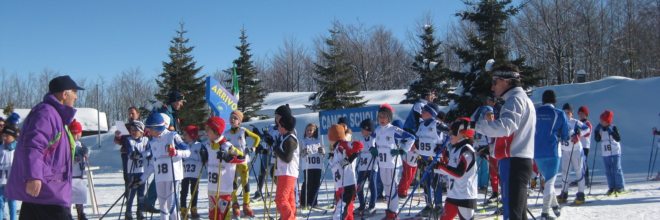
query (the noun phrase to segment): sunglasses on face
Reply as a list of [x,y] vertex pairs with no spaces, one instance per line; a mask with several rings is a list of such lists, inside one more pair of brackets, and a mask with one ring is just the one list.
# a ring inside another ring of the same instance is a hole
[[501,78],[497,77],[493,77],[492,80],[492,84],[494,87],[497,83],[497,80],[503,80]]

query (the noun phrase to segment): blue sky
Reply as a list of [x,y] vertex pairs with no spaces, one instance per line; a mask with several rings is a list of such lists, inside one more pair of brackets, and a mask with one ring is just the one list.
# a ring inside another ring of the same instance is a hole
[[263,1],[157,1],[150,0],[132,1],[80,1],[76,0],[58,1],[8,1],[0,1],[0,68],[9,73],[25,74],[29,72],[38,72],[46,68],[78,78],[84,76],[91,79],[100,74],[109,77],[131,68],[140,68],[144,73],[155,76],[162,70],[161,62],[170,60],[167,56],[171,40],[179,26],[179,22],[184,21],[190,46],[196,46],[192,53],[198,66],[204,66],[202,73],[206,74],[230,67],[232,61],[240,55],[235,48],[239,43],[240,29],[245,26],[253,55],[259,57],[276,52],[286,36],[293,36],[307,46],[311,46],[313,37],[321,35],[327,36],[331,23],[335,19],[345,24],[356,24],[358,20],[368,26],[381,24],[391,29],[398,38],[405,39],[405,32],[414,26],[414,22],[426,12],[431,12],[439,29],[446,27],[457,11],[465,9],[465,5],[460,0],[370,1],[357,0]]

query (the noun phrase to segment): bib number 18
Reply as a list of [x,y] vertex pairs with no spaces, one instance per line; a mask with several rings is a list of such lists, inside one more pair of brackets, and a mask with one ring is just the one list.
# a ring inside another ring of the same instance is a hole
[[164,163],[164,164],[157,165],[158,169],[158,174],[162,174],[160,173],[164,174],[168,173],[168,164]]

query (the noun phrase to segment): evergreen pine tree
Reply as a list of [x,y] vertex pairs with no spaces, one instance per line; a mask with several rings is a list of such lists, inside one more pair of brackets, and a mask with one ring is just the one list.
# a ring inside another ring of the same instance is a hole
[[449,101],[449,85],[447,81],[450,74],[451,70],[445,67],[443,59],[441,58],[443,54],[440,50],[441,42],[436,40],[435,33],[435,29],[433,25],[425,25],[423,28],[423,33],[419,35],[421,45],[421,49],[417,52],[411,67],[412,70],[418,73],[420,78],[410,83],[406,97],[400,104],[411,104],[416,103],[421,97],[422,89],[428,89],[436,93],[435,103],[446,106]]
[[511,0],[481,0],[477,3],[469,2],[464,2],[474,10],[469,11],[465,11],[455,14],[463,20],[475,23],[477,32],[468,35],[469,48],[454,48],[455,51],[459,58],[466,65],[461,71],[453,72],[450,78],[454,81],[458,83],[453,102],[455,106],[447,115],[448,119],[451,120],[460,117],[470,116],[479,106],[483,105],[484,95],[491,91],[492,81],[492,74],[485,67],[489,59],[495,60],[493,66],[498,66],[508,62],[515,64],[520,69],[523,83],[526,87],[533,86],[538,84],[539,78],[534,75],[540,70],[524,65],[525,59],[521,58],[513,60],[509,60],[509,54],[501,40],[502,35],[507,31],[504,25],[506,20],[515,15],[519,12],[520,8],[518,7],[509,6]]
[[[238,108],[244,115],[244,121],[247,121],[251,117],[256,117],[255,112],[261,110],[263,101],[266,95],[266,90],[260,86],[261,81],[256,78],[259,72],[253,64],[253,61],[250,60],[252,55],[249,54],[250,48],[249,50],[250,43],[246,42],[247,37],[245,34],[245,30],[241,30],[241,36],[239,37],[241,44],[235,48],[240,51],[240,57],[234,61],[238,78],[239,94]],[[228,73],[233,74],[233,71]]]
[[345,61],[345,54],[342,50],[339,40],[339,31],[336,24],[333,29],[329,30],[331,37],[324,39],[328,50],[321,53],[323,59],[322,63],[315,63],[315,71],[318,76],[314,79],[321,90],[315,94],[315,103],[308,107],[314,111],[333,110],[342,109],[363,107],[367,101],[362,101],[363,96],[359,96],[358,88],[359,84],[350,73],[352,68],[349,62]]
[[194,57],[190,54],[195,46],[187,47],[186,44],[190,41],[183,35],[188,32],[184,28],[184,23],[180,21],[180,30],[176,31],[177,35],[170,41],[172,45],[169,48],[169,53],[170,62],[162,62],[163,67],[163,71],[160,76],[156,81],[160,89],[159,93],[154,96],[158,99],[167,104],[167,94],[171,91],[178,91],[185,95],[185,104],[177,113],[181,123],[180,128],[190,125],[201,126],[208,116],[208,112],[205,100],[205,76],[196,76],[203,67],[196,67],[196,62],[192,60]]
[[8,103],[6,107],[3,110],[3,114],[7,117],[12,113],[14,112],[14,105],[12,103]]

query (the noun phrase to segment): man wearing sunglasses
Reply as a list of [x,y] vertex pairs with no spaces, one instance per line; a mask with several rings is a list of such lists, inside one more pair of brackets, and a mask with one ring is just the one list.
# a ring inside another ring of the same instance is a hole
[[506,101],[500,112],[499,119],[491,121],[480,119],[476,122],[475,131],[484,135],[495,139],[495,144],[491,155],[498,159],[502,198],[504,219],[518,220],[527,218],[526,208],[527,194],[526,188],[532,175],[532,160],[534,156],[534,139],[536,120],[536,112],[533,104],[522,87],[520,71],[515,65],[508,63],[492,69],[493,80],[491,89],[499,97]]

